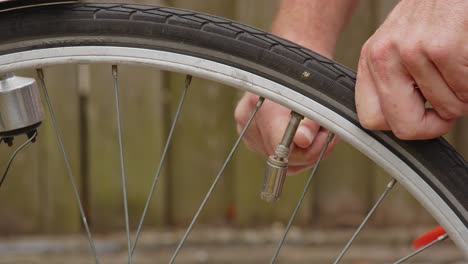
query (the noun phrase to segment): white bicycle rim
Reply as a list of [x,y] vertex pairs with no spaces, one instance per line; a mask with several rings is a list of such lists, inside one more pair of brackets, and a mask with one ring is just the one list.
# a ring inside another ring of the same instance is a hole
[[[176,72],[180,72],[226,84],[247,91],[251,92],[281,104],[315,121],[334,132],[341,138],[352,145],[384,169],[410,192],[444,228],[455,243],[468,257],[468,229],[437,193],[412,169],[399,158],[380,143],[349,121],[326,107],[280,84],[246,71],[231,66],[200,58],[171,52],[137,48],[102,46],[82,46],[78,47],[67,47],[40,49],[9,54],[0,56],[0,73],[12,72],[21,69],[36,68],[62,64],[82,64],[105,63],[143,65]],[[447,197],[453,201],[456,207],[463,207],[452,197]],[[432,181],[437,182],[437,179],[426,171]]]

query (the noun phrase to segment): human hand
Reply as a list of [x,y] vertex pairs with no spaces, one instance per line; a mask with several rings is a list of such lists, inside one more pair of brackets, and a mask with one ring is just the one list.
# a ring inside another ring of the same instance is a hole
[[[468,114],[468,0],[436,0],[430,1],[402,0],[395,8],[381,26],[363,47],[359,64],[356,87],[356,106],[360,122],[365,128],[380,130],[392,130],[399,139],[429,139],[445,134],[450,130],[456,118]],[[426,108],[426,101],[433,107]]]
[[[315,51],[331,59],[338,36],[351,16],[358,2],[357,0],[282,0],[272,26],[272,32],[277,35]],[[268,156],[272,155],[276,146],[281,140],[290,118],[290,110],[273,102],[266,100],[260,109],[244,137],[244,141],[250,149],[264,154]],[[325,144],[329,132],[311,120],[303,119],[299,126],[290,150],[288,174],[294,174],[313,166]],[[240,131],[245,125],[255,106],[258,96],[246,92],[236,107],[235,116],[237,123],[237,130]],[[336,136],[329,145],[325,154],[329,153],[338,140]]]
[[[282,106],[266,99],[262,106],[257,113],[248,130],[244,137],[244,141],[251,150],[270,156],[274,154],[275,146],[280,143],[282,137],[290,118],[290,110]],[[290,153],[289,160],[288,175],[294,174],[313,166],[326,142],[327,138],[329,132],[316,123],[309,119],[302,120],[294,137]],[[235,118],[237,122],[237,131],[240,132],[247,122],[249,117],[252,112],[259,97],[250,93],[245,93],[235,109]],[[338,140],[334,139],[327,148],[326,155],[331,151]]]

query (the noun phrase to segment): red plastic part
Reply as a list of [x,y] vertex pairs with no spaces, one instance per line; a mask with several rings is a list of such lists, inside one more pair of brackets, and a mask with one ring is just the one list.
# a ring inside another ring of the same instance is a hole
[[440,226],[437,227],[429,231],[423,235],[414,240],[412,245],[414,249],[418,249],[425,246],[430,243],[437,239],[440,236],[445,234],[446,233],[444,229]]

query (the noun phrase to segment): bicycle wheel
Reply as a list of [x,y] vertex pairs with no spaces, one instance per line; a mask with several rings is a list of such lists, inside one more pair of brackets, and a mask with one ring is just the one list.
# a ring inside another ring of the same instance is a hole
[[390,133],[365,130],[359,124],[354,104],[355,73],[345,67],[293,43],[254,28],[221,18],[184,10],[162,7],[116,4],[67,4],[47,7],[36,7],[4,12],[0,18],[1,35],[0,40],[0,72],[11,72],[16,70],[68,63],[108,63],[145,65],[206,78],[248,91],[277,102],[319,123],[332,131],[351,144],[387,171],[411,193],[434,217],[446,230],[452,239],[464,253],[468,251],[468,163],[442,138],[424,141],[401,141]]

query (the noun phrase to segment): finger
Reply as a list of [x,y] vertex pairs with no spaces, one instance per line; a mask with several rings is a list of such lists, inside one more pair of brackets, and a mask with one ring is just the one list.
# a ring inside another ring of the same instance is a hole
[[320,127],[320,125],[313,121],[308,119],[305,119],[301,121],[301,122],[294,137],[293,142],[297,147],[302,148],[307,148],[312,145],[313,142],[315,137],[319,131]]
[[[246,92],[237,105],[234,113],[236,122],[236,128],[238,135],[243,130],[251,114],[255,107],[256,101],[258,100],[258,96]],[[243,138],[243,140],[246,145],[250,150],[266,154],[266,153],[263,149],[263,144],[259,144],[259,140],[256,140],[261,137],[261,135],[257,123],[257,116],[252,122],[246,133]]]
[[424,97],[431,105],[441,118],[448,120],[453,119],[461,115],[460,109],[463,109],[463,104],[449,86],[438,69],[436,67],[422,51],[412,48],[410,49],[400,51],[402,55],[402,61],[409,73],[417,84]]
[[256,143],[262,145],[263,152],[268,155],[273,155],[276,145],[279,144],[283,136],[284,132],[291,117],[290,110],[282,106],[271,101],[266,100],[261,108],[257,114],[256,120],[256,124],[258,128],[259,135],[260,136],[254,139],[258,142]]
[[439,117],[436,112],[430,109],[426,109],[424,99],[419,92],[414,87],[414,81],[409,74],[403,65],[398,52],[392,46],[382,45],[376,47],[370,54],[371,58],[367,61],[369,69],[377,88],[377,92],[379,96],[382,110],[388,123],[395,135],[401,139],[424,139],[433,138],[447,133],[451,127],[452,123]]
[[[293,146],[289,158],[289,165],[294,166],[312,166],[317,160],[322,150],[326,143],[328,136],[330,132],[325,129],[321,129],[317,134],[313,143],[309,148],[305,149],[300,148]],[[325,154],[328,154],[333,148],[337,141],[338,140],[333,140],[328,146]]]
[[[289,176],[294,175],[300,172],[304,171],[313,167],[317,161],[318,158],[324,146],[320,146],[320,151],[317,152],[315,149],[312,160],[307,161],[302,163],[301,162],[296,165],[289,163],[287,174]],[[334,148],[336,144],[340,141],[338,137],[335,137],[330,143],[327,148],[323,157],[322,160],[327,158]],[[325,133],[328,137],[329,132],[325,130]],[[317,144],[315,140],[313,144]]]
[[355,94],[356,108],[359,120],[362,126],[368,129],[379,130],[391,130],[385,118],[380,104],[380,100],[376,90],[376,85],[369,71],[367,63],[367,51],[364,47],[359,63],[356,83]]
[[465,77],[468,76],[468,55],[468,45],[466,39],[463,44],[455,46],[448,46],[440,45],[430,48],[427,54],[439,70],[449,86],[460,101],[464,103],[463,114],[468,114],[468,85]]
[[314,165],[312,164],[310,165],[293,166],[289,166],[286,175],[288,176],[292,176],[304,171],[311,168]]
[[237,132],[240,133],[240,132],[246,124],[248,120],[253,109],[254,109],[256,100],[255,99],[256,95],[246,92],[239,101],[236,107],[234,112],[234,116],[236,121],[237,128]]

